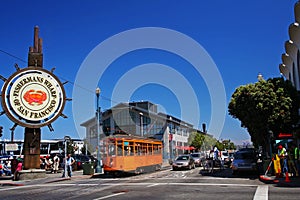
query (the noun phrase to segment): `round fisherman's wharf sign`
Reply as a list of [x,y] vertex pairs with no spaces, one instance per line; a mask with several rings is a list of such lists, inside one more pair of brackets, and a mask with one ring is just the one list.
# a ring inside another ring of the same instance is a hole
[[62,114],[65,103],[65,92],[63,87],[58,78],[50,72],[44,69],[31,68],[27,68],[18,71],[11,76],[5,83],[2,90],[2,106],[9,118],[18,124],[27,127],[35,128],[44,126],[49,124]]

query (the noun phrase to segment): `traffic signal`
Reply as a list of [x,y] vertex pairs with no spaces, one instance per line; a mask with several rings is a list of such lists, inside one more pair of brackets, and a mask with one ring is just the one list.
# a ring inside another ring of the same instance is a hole
[[4,127],[0,126],[0,137],[2,137],[3,133],[3,128]]

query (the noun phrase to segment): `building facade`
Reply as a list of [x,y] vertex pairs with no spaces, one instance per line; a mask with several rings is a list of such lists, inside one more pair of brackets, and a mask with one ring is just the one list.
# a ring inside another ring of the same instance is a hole
[[[121,103],[101,113],[101,118],[100,122],[101,126],[100,133],[100,138],[115,134],[130,134],[145,137],[151,137],[163,141],[164,149],[164,160],[176,158],[175,157],[179,154],[185,153],[192,149],[188,143],[188,138],[191,132],[197,132],[200,134],[205,134],[197,129],[194,129],[192,124],[181,120],[173,116],[164,113],[158,112],[157,105],[147,101],[138,102]],[[86,127],[86,142],[91,146],[93,152],[95,151],[97,144],[97,125],[96,116],[80,125]]]
[[291,38],[284,43],[285,49],[286,52],[282,54],[281,58],[283,62],[279,65],[279,69],[282,75],[287,79],[291,81],[297,90],[300,90],[300,37],[300,25],[299,27],[300,21],[300,2],[297,2],[294,7],[295,22],[291,23],[288,29],[289,37]]
[[[288,29],[289,36],[289,40],[288,40],[284,43],[285,51],[281,56],[282,63],[279,66],[280,73],[288,80],[292,82],[293,86],[299,91],[300,91],[300,2],[298,1],[299,2],[295,3],[294,9],[294,13],[295,21],[291,23]],[[299,140],[300,132],[299,128],[296,128],[295,133],[295,139]],[[300,110],[299,113],[300,115]]]

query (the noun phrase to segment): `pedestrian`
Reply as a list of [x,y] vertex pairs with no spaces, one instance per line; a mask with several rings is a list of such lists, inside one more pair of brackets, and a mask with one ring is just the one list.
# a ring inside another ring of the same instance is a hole
[[4,172],[6,176],[11,176],[11,169],[10,171],[8,163],[10,162],[5,162],[3,165],[3,172]]
[[19,173],[22,169],[23,167],[22,163],[22,159],[20,158],[18,158],[17,161],[18,163],[16,168],[14,174],[13,180],[15,181],[19,180]]
[[51,158],[50,159],[50,155],[47,155],[45,161],[45,169],[46,171],[49,170],[52,172],[53,168],[52,163],[53,165],[53,162]]
[[0,166],[0,176],[3,176],[4,175],[3,166],[3,161],[1,161]]
[[284,174],[282,175],[288,176],[288,169],[287,156],[288,156],[286,148],[285,148],[281,145],[279,145],[278,148],[278,155],[280,159],[281,167],[282,170],[280,171]]
[[210,168],[209,172],[212,173],[214,173],[214,167],[218,165],[216,164],[219,164],[220,163],[219,158],[219,151],[217,147],[216,146],[212,149],[214,150],[211,150],[212,154],[212,158],[209,163]]
[[58,154],[56,154],[53,159],[54,163],[53,164],[53,172],[56,173],[57,173],[59,169],[60,157],[59,159]]
[[300,172],[300,153],[299,149],[300,147],[300,143],[298,148],[295,144],[294,147],[294,154],[293,158],[295,166],[296,166],[296,171],[297,169],[296,173],[296,176],[299,176]]
[[75,162],[75,160],[72,156],[71,158],[71,154],[68,154],[64,161],[64,164],[66,164],[66,168],[65,166],[64,169],[62,177],[65,177],[65,172],[66,174],[65,170],[67,167],[67,172],[69,177],[71,178],[72,174],[72,166]]

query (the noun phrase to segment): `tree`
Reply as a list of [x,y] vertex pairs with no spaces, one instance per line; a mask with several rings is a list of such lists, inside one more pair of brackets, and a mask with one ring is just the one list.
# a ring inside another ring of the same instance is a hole
[[198,151],[199,150],[205,151],[213,149],[214,146],[217,146],[219,149],[220,143],[219,145],[217,139],[214,138],[210,135],[206,134],[200,134],[196,132],[192,132],[189,136],[188,140],[188,144],[191,146],[195,147]]
[[222,150],[226,150],[224,149],[229,150],[235,150],[236,148],[236,147],[233,142],[232,143],[230,139],[226,140],[222,140],[221,144],[222,142]]
[[292,131],[293,126],[296,125],[299,119],[298,113],[299,105],[299,95],[296,89],[292,85],[290,81],[287,81],[282,78],[272,78],[274,79],[262,80],[253,84],[242,86],[236,89],[232,96],[228,107],[229,113],[232,117],[241,121],[241,126],[247,128],[254,146],[264,145],[268,144],[271,130],[275,135],[281,132],[288,132]]
[[188,144],[191,146],[195,147],[198,150],[200,150],[203,144],[204,139],[204,135],[202,134],[200,134],[196,132],[192,132],[189,136],[188,140]]

